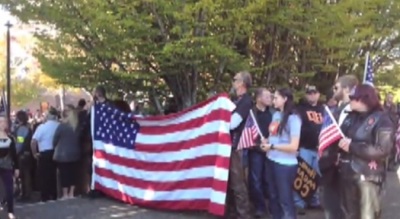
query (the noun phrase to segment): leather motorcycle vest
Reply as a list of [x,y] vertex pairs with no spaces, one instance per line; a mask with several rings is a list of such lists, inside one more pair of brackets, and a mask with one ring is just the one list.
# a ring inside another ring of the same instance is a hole
[[[346,153],[345,159],[349,161],[352,170],[358,175],[362,178],[369,181],[380,182],[384,181],[385,165],[385,160],[379,160],[373,161],[377,164],[371,168],[371,161],[367,161],[356,156]],[[346,136],[352,139],[352,142],[362,142],[370,144],[375,146],[377,141],[376,136],[375,130],[378,123],[384,112],[379,111],[367,116],[361,124],[356,130],[353,134],[353,136]],[[352,121],[354,117],[350,116],[345,119],[342,125],[342,129],[345,130],[349,128],[350,126],[355,125]]]

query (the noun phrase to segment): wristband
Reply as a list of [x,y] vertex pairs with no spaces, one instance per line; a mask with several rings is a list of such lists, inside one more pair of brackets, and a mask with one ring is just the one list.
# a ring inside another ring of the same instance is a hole
[[272,150],[275,148],[274,144],[271,144],[270,147],[271,151]]

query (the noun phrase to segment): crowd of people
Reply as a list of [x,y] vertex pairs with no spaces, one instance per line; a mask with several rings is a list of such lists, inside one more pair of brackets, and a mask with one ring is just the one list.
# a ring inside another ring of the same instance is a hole
[[[226,218],[233,219],[259,218],[270,217],[274,219],[294,219],[306,213],[306,208],[315,208],[324,211],[325,219],[379,219],[381,214],[380,198],[388,170],[394,170],[397,166],[398,155],[396,150],[395,135],[398,124],[398,115],[392,94],[388,94],[383,104],[376,89],[372,85],[360,84],[356,77],[352,75],[341,76],[333,85],[332,93],[328,94],[325,103],[320,102],[320,93],[316,86],[306,86],[304,98],[296,103],[292,91],[288,88],[282,88],[272,92],[265,88],[257,88],[253,98],[249,92],[252,82],[249,72],[239,72],[233,79],[236,108],[232,115],[231,132],[233,143],[230,167]],[[320,177],[317,190],[311,198],[304,200],[294,189],[294,182],[297,174],[299,157],[315,170]],[[344,137],[331,145],[321,153],[318,152],[319,135],[323,125],[326,107],[331,112]],[[236,150],[251,109],[254,114],[256,122],[260,128],[261,133],[255,146],[242,150]]]
[[[28,111],[22,110],[12,114],[11,127],[5,114],[0,114],[0,176],[3,183],[2,187],[4,196],[3,207],[7,209],[9,218],[15,218],[14,211],[14,199],[21,202],[31,202],[40,201],[45,202],[51,200],[71,198],[78,195],[88,195],[90,190],[92,152],[90,130],[90,104],[87,105],[85,100],[81,99],[76,106],[72,105],[66,105],[63,111],[51,107],[45,112],[37,112],[34,116]],[[120,100],[111,101],[106,98],[105,89],[100,86],[95,90],[94,98],[98,102],[108,102],[112,103],[121,110],[131,110],[129,104]],[[39,201],[34,195],[34,191],[38,191],[40,195]]]
[[[381,212],[379,197],[384,184],[387,170],[394,170],[397,165],[397,151],[395,145],[395,133],[398,123],[398,113],[391,94],[388,94],[382,105],[377,90],[369,85],[360,84],[354,75],[341,76],[335,83],[324,104],[320,100],[320,93],[317,87],[310,85],[305,88],[305,96],[297,103],[290,88],[283,88],[271,91],[266,88],[257,88],[253,96],[249,91],[252,84],[251,75],[247,72],[240,72],[234,76],[232,87],[234,91],[236,108],[232,114],[231,123],[232,147],[226,208],[226,218],[232,219],[261,218],[270,216],[274,219],[295,219],[300,214],[306,214],[305,208],[314,208],[324,210],[326,219],[378,219]],[[8,121],[5,115],[0,115],[0,176],[4,184],[5,196],[4,202],[9,213],[9,218],[15,218],[13,204],[17,189],[17,199],[24,201],[32,201],[32,190],[40,191],[40,200],[44,202],[51,200],[71,198],[78,195],[98,196],[99,192],[90,190],[92,159],[90,128],[90,104],[86,105],[86,100],[80,100],[76,106],[68,105],[61,111],[51,108],[43,114],[33,116],[25,111],[16,112],[11,130],[8,126]],[[314,193],[311,199],[304,200],[293,188],[298,168],[298,156],[319,174],[318,192]],[[318,155],[319,135],[324,120],[325,106],[328,106],[345,137]],[[255,146],[241,151],[237,149],[249,112],[253,112],[261,133]],[[125,112],[134,111],[127,102],[120,100],[108,100],[104,87],[98,86],[93,93],[94,103],[109,104]]]
[[[82,99],[76,107],[69,105],[61,112],[53,108],[43,114],[38,114],[33,117],[28,111],[18,111],[13,117],[10,128],[8,120],[5,115],[0,114],[0,171],[2,179],[5,197],[2,203],[7,209],[9,214],[9,218],[15,218],[14,213],[14,198],[22,202],[29,202],[34,201],[33,190],[40,191],[40,201],[70,198],[77,194],[85,192],[81,184],[82,179],[84,174],[80,172],[77,166],[82,160],[83,130],[85,126],[87,118],[87,112],[84,108],[86,103]],[[62,191],[59,197],[57,184],[59,184]],[[77,186],[80,190],[74,191]],[[80,120],[79,115],[82,115]]]

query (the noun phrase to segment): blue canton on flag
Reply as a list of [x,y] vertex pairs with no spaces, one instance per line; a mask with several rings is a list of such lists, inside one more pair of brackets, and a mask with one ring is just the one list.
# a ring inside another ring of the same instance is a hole
[[94,123],[94,140],[99,140],[116,146],[133,149],[135,145],[136,136],[139,131],[140,127],[138,123],[134,119],[132,113],[125,113],[113,107],[106,104],[96,104],[94,107],[94,111],[96,115]]
[[372,61],[369,54],[367,54],[365,64],[364,79],[363,83],[366,84],[370,84],[368,85],[374,86],[374,77],[373,66]]

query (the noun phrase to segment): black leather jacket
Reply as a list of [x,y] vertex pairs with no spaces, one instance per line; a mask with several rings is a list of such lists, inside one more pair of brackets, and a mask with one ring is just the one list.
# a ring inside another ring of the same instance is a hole
[[385,162],[391,151],[394,144],[393,138],[394,132],[395,134],[394,126],[389,114],[379,111],[378,112],[368,113],[351,112],[344,121],[341,128],[345,136],[352,139],[348,153],[341,151],[340,169],[344,169],[341,167],[348,166],[348,171],[341,171],[341,174],[352,176],[361,177],[368,181],[383,182],[385,177]]

